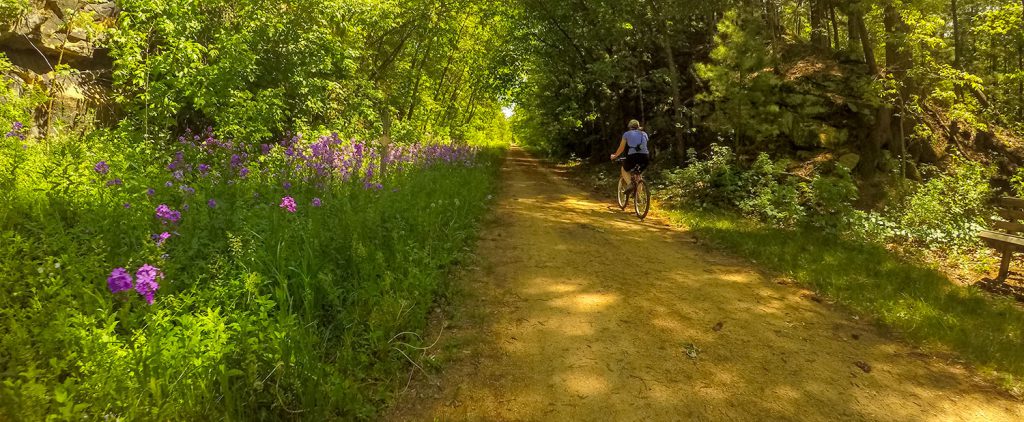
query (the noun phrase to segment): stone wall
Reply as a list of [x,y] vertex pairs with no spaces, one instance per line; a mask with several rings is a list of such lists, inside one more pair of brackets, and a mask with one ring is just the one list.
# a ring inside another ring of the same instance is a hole
[[[15,66],[14,71],[4,76],[12,78],[18,90],[33,86],[49,92],[54,100],[35,111],[36,128],[54,128],[60,126],[82,127],[110,123],[116,116],[110,97],[112,63],[104,45],[107,39],[106,31],[115,25],[119,9],[114,1],[100,2],[85,0],[30,0],[28,10],[19,17],[0,22],[0,49]],[[53,70],[60,63],[71,67],[72,71],[57,75]]]

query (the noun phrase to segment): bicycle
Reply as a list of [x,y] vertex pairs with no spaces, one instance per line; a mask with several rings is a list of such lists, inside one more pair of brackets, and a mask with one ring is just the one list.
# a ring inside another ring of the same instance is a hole
[[[617,194],[618,204],[622,210],[626,209],[631,195],[632,197],[636,216],[642,221],[646,218],[650,207],[650,193],[646,186],[640,166],[637,166],[630,170],[632,184],[631,188],[627,186],[620,176],[619,180]],[[620,162],[625,162],[625,157],[620,157],[615,161]]]

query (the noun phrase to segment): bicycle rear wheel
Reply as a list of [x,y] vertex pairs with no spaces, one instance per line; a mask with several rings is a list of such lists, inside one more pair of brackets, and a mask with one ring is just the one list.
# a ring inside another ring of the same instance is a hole
[[628,184],[620,178],[619,180],[617,192],[618,205],[623,211],[627,206],[629,197],[627,193]]
[[637,216],[640,220],[644,220],[649,211],[650,205],[650,193],[644,181],[640,179],[637,183],[634,193],[635,197],[634,204],[635,211]]

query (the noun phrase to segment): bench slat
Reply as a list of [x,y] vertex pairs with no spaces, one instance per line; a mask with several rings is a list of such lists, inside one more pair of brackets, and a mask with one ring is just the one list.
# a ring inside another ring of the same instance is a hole
[[1024,237],[1002,233],[986,230],[979,232],[979,236],[984,240],[991,243],[995,243],[1003,245],[1011,245],[1024,247]]
[[1001,209],[997,209],[997,214],[1002,217],[1006,219],[1011,221],[1024,220],[1024,211],[1020,210],[1000,208]]
[[1015,234],[1024,233],[1024,224],[1013,222],[1008,222],[995,220],[991,220],[990,224],[993,228],[1007,232],[1010,234]]
[[1000,206],[1012,208],[1024,209],[1024,199],[1011,197],[1002,197],[997,201]]

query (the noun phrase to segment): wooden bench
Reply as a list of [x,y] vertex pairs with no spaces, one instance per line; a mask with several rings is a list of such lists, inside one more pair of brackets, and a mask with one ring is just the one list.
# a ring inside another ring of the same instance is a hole
[[998,278],[1000,282],[1005,281],[1009,274],[1009,268],[1014,252],[1024,250],[1024,237],[1019,235],[1024,232],[1024,199],[1007,197],[997,200],[997,214],[1006,221],[992,219],[990,222],[992,230],[984,230],[979,235],[983,241],[993,248],[1002,252],[1002,260]]

